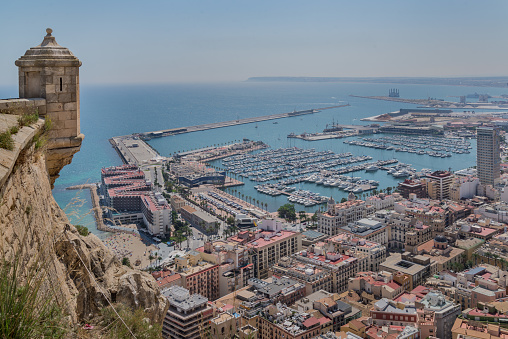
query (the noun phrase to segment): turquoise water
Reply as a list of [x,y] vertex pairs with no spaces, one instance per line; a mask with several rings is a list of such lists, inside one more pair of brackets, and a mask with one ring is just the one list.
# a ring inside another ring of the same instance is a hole
[[[458,100],[446,96],[457,96],[475,92],[496,95],[505,94],[506,89],[444,86],[337,83],[257,83],[241,82],[237,83],[203,84],[174,84],[107,86],[89,86],[81,83],[81,129],[85,137],[81,151],[74,156],[72,163],[64,168],[55,184],[54,195],[60,206],[65,207],[78,192],[64,190],[67,186],[100,180],[100,171],[102,167],[122,164],[107,139],[114,136],[242,118],[350,103],[349,107],[328,110],[315,114],[278,120],[278,124],[268,121],[256,123],[150,140],[150,144],[163,155],[246,138],[254,140],[261,140],[275,148],[293,146],[323,150],[329,149],[337,153],[349,151],[356,155],[368,154],[377,159],[388,159],[394,156],[402,162],[413,164],[415,168],[448,169],[458,169],[475,165],[475,148],[470,154],[456,155],[445,159],[345,145],[341,139],[335,139],[311,142],[286,138],[288,133],[319,132],[333,121],[346,124],[365,124],[358,119],[416,106],[412,105],[349,97],[349,95],[387,95],[389,88],[397,87],[402,97],[413,98],[433,97],[448,100]],[[84,191],[77,194],[85,203],[75,209],[76,215],[71,217],[72,222],[88,225],[96,233],[93,216],[84,214],[90,209],[89,192]],[[254,184],[246,180],[244,194],[267,202],[271,210],[288,201],[283,197],[271,197],[259,194],[253,189]],[[381,187],[395,185],[399,181],[379,171],[375,173],[356,173],[363,178],[381,180]],[[302,184],[301,188],[340,198],[342,193],[335,188],[318,187],[313,184]],[[1,87],[0,98],[17,97],[17,87]]]

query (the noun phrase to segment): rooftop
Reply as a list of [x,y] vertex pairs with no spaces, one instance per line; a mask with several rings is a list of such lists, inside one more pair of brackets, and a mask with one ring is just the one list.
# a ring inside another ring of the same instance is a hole
[[208,302],[207,298],[199,294],[190,295],[188,290],[180,286],[173,286],[166,289],[161,292],[168,300],[171,306],[175,307],[180,310],[187,312],[196,308],[200,307],[204,305]]

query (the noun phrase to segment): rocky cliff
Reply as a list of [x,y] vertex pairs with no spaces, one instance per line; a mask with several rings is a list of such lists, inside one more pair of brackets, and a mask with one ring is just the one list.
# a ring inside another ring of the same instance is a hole
[[[167,303],[153,278],[148,274],[122,265],[102,243],[97,237],[91,234],[84,237],[78,234],[52,196],[50,182],[46,166],[44,147],[33,139],[37,137],[37,130],[42,128],[44,122],[40,119],[37,124],[23,128],[16,134],[14,150],[0,149],[0,166],[3,171],[0,183],[0,252],[7,260],[19,252],[27,263],[43,254],[47,275],[47,287],[55,291],[56,300],[66,310],[74,323],[92,318],[107,304],[105,296],[114,302],[121,302],[133,308],[143,308],[153,321],[161,321],[167,309]],[[0,132],[9,127],[0,118]]]

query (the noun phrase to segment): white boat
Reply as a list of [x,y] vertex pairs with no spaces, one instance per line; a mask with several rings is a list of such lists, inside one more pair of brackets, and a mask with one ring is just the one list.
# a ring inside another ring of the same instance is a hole
[[371,165],[367,167],[366,166],[365,171],[377,171],[379,168],[375,165]]

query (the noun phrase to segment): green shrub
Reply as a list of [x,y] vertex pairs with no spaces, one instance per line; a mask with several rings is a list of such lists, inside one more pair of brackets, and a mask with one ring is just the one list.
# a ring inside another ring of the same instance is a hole
[[18,133],[19,129],[19,127],[17,126],[12,126],[9,131],[11,131],[9,132],[13,135]]
[[75,225],[76,228],[78,232],[81,236],[86,236],[90,233],[87,227],[80,225]]
[[49,131],[52,127],[52,122],[50,118],[46,116],[44,126],[44,131]]
[[126,266],[131,267],[130,261],[129,258],[125,257],[122,260],[122,265]]
[[20,127],[27,126],[34,124],[39,118],[39,117],[38,113],[32,113],[34,114],[29,114],[21,115],[18,119],[18,123]]
[[38,135],[37,135],[34,137],[35,149],[39,149],[43,147],[47,144],[47,140],[44,136]]
[[14,146],[14,142],[11,135],[10,131],[6,131],[2,133],[0,133],[0,148],[2,148],[8,150],[13,150]]

